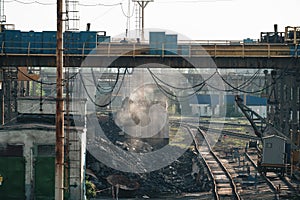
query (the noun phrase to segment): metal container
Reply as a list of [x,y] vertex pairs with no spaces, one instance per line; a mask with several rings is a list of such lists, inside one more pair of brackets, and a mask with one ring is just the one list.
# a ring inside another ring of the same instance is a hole
[[285,163],[285,146],[286,140],[283,138],[275,135],[271,135],[263,138],[263,144],[262,165],[267,166],[277,166],[284,165]]
[[177,51],[178,47],[177,40],[178,37],[177,34],[166,34],[165,36],[165,40],[164,44],[165,54],[168,55],[177,55]]
[[80,42],[82,42],[82,46],[84,47],[84,53],[87,54],[93,50],[95,47],[96,49],[97,43],[97,32],[93,31],[81,31],[80,34]]
[[109,43],[111,41],[111,37],[109,36],[98,35],[97,38],[97,42],[99,43],[103,43],[101,42],[105,43]]
[[29,32],[21,32],[20,45],[18,51],[18,53],[27,54],[28,52],[29,45],[30,41]]
[[56,52],[56,31],[43,31],[42,43],[41,48],[43,48],[43,53],[46,54],[55,54]]
[[246,44],[251,44],[255,43],[254,39],[248,38],[247,38],[243,40],[243,43]]
[[43,42],[43,36],[42,32],[36,32],[32,35],[30,35],[30,42],[31,40],[30,47],[30,53],[39,54],[43,53],[42,52],[42,47],[41,49]]
[[64,32],[64,53],[69,54],[81,54],[82,52],[83,46],[83,42],[81,41],[80,32]]
[[149,35],[150,41],[149,39],[150,47],[150,54],[153,55],[162,55],[162,49],[164,48],[165,38],[165,32],[150,32]]
[[0,47],[0,51],[2,54],[4,49],[2,48],[4,40],[4,33],[2,32],[0,32],[0,40],[1,42]]
[[21,53],[20,49],[21,45],[21,38],[22,36],[20,31],[18,30],[5,30],[4,35],[4,53]]

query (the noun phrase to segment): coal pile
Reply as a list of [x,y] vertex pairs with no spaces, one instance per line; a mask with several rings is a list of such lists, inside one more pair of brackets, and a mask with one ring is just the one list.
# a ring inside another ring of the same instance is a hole
[[147,197],[154,198],[166,196],[179,196],[185,193],[195,193],[206,192],[210,190],[212,184],[204,170],[201,160],[199,162],[197,155],[192,150],[188,150],[178,159],[170,165],[159,170],[147,173],[141,174],[127,173],[121,172],[106,166],[98,161],[88,153],[87,156],[87,168],[94,172],[98,179],[91,177],[88,178],[96,185],[98,191],[97,196],[100,197],[111,197],[112,190],[111,184],[107,181],[107,177],[114,175],[121,175],[133,181],[136,181],[139,185],[139,189],[128,191],[120,189],[119,197],[136,198],[140,198]]
[[[140,199],[149,197],[153,198],[172,197],[187,193],[198,193],[211,191],[212,183],[208,176],[202,160],[195,152],[192,145],[182,156],[169,165],[158,170],[141,174],[124,172],[111,168],[100,162],[88,152],[86,160],[88,171],[92,171],[93,176],[89,175],[87,179],[91,181],[96,185],[98,198],[105,197],[111,198],[113,189],[112,184],[111,177],[120,177],[127,180],[126,182],[138,183],[138,188],[131,190],[127,190],[120,188],[118,197],[123,198],[136,198]],[[108,140],[115,145],[122,148],[126,151],[131,149],[133,147],[143,154],[153,150],[146,141],[134,141],[131,139],[129,143],[127,138],[125,138],[120,135],[121,130],[115,125],[113,120],[110,119],[106,120],[98,120],[103,129]],[[99,140],[103,142],[98,146],[103,148],[106,143],[103,138]],[[95,136],[94,141],[98,139]],[[126,158],[124,158],[124,162],[126,162]],[[142,149],[137,147],[142,146]],[[108,153],[110,152],[106,151],[104,152]],[[114,185],[118,185],[115,182]]]

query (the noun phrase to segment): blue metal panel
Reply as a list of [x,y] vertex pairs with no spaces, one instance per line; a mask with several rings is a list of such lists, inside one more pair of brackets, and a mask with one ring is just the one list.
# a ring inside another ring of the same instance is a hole
[[111,41],[111,37],[110,36],[106,36],[98,35],[97,38],[98,36],[97,42],[102,43],[102,42],[107,43],[109,43]]
[[5,43],[4,44],[4,53],[11,53],[13,54],[20,53],[21,41],[21,32],[18,30],[5,30],[4,35],[5,35],[4,38]]
[[165,49],[165,54],[168,55],[176,55],[177,53],[178,46],[177,43],[177,38],[178,38],[177,34],[169,34],[165,35],[165,44],[164,42],[165,46],[164,45]]
[[28,53],[28,49],[30,40],[29,39],[29,32],[21,32],[21,37],[20,46],[20,50],[17,52],[24,54]]
[[181,45],[179,49],[180,49],[179,55],[189,55],[190,53],[190,46],[188,45]]
[[34,32],[34,34],[30,34],[30,53],[38,54],[42,54],[43,38],[43,33],[41,32]]
[[235,104],[235,95],[226,95],[225,98],[226,104],[231,104],[229,105]]
[[165,39],[165,32],[150,32],[149,34],[150,42],[149,40],[150,46],[150,54],[153,55],[162,55],[163,43],[164,45]]
[[265,98],[254,96],[247,95],[246,98],[246,105],[251,106],[266,106],[267,104],[267,98]]
[[81,51],[83,45],[81,40],[80,37],[80,32],[65,32],[64,35],[64,43],[65,53],[72,54],[78,54],[82,53],[82,49]]
[[1,40],[0,48],[0,52],[3,53],[2,45],[3,45],[4,38],[3,34],[5,33],[1,32],[0,33],[0,42]]
[[56,50],[56,31],[43,31],[43,39],[42,37],[43,42],[41,48],[43,48],[43,53],[48,54],[55,54]]
[[300,45],[291,45],[290,48],[290,54],[293,56],[299,56],[300,54]]
[[97,32],[93,31],[81,31],[80,33],[81,41],[83,45],[85,50],[84,51],[85,54],[87,54],[95,48],[96,48],[97,44]]
[[209,95],[199,94],[201,95],[197,95],[198,104],[209,104],[210,106],[214,106],[219,104],[219,95]]
[[250,38],[247,38],[243,40],[243,43],[246,44],[252,44],[256,42],[254,40]]

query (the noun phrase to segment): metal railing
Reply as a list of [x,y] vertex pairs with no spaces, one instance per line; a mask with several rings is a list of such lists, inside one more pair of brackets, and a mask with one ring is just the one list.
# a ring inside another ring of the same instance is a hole
[[[89,55],[106,56],[143,56],[176,57],[180,56],[187,57],[265,57],[269,58],[276,57],[298,57],[300,54],[300,45],[273,44],[255,43],[234,43],[231,41],[219,41],[219,44],[214,41],[180,41],[179,43],[170,47],[166,44],[157,45],[156,47],[152,47],[151,45],[142,43],[96,43],[67,43],[64,48],[64,53],[68,55],[78,55],[85,56]],[[32,42],[26,43],[10,41],[3,41],[0,50],[1,55],[8,55],[12,54],[23,55],[52,55],[56,53],[56,43],[36,43]]]

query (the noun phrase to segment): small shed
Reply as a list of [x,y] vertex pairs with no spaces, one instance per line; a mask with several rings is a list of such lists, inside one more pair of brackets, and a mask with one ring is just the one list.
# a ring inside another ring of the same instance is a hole
[[273,166],[280,165],[284,165],[285,163],[285,149],[286,139],[275,135],[271,135],[263,138],[263,150],[262,161],[262,165],[271,165],[269,166],[275,165]]

